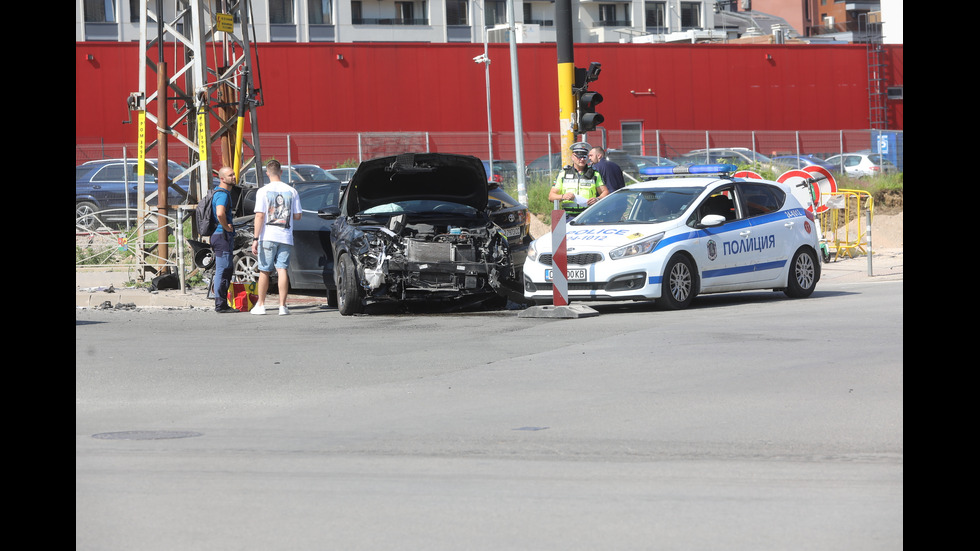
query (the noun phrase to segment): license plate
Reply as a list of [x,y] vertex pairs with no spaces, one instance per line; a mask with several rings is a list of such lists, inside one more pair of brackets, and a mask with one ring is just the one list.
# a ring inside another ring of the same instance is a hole
[[518,227],[505,228],[502,230],[505,236],[509,238],[515,237],[519,237],[522,233],[522,229],[519,225]]
[[[585,281],[587,278],[587,269],[566,269],[566,279],[569,281]],[[552,281],[552,269],[545,269],[545,277],[547,281]]]

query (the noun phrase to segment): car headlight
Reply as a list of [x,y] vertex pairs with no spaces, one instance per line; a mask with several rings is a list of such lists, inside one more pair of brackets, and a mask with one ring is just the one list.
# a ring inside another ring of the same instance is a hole
[[532,261],[536,261],[538,256],[537,247],[537,240],[533,240],[530,244],[527,251],[527,257]]
[[614,260],[632,256],[642,255],[652,252],[661,239],[665,236],[664,231],[649,237],[645,238],[616,249],[611,250],[609,254],[610,259]]

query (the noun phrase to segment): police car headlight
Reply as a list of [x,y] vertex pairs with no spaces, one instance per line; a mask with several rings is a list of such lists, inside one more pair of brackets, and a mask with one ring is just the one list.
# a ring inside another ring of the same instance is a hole
[[537,240],[531,242],[528,248],[527,253],[527,257],[532,261],[537,261],[538,253],[536,245],[537,244]]
[[610,259],[614,260],[634,256],[646,254],[652,252],[661,239],[665,236],[663,231],[650,237],[642,239],[610,251],[609,255]]

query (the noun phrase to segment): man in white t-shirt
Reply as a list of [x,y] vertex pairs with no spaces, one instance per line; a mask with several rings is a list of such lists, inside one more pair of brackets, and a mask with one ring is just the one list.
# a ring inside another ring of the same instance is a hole
[[279,162],[271,159],[266,166],[266,173],[271,181],[258,190],[255,205],[255,225],[252,249],[258,260],[259,277],[257,290],[258,298],[250,313],[255,314],[265,314],[265,301],[273,268],[278,275],[279,303],[279,315],[289,315],[286,300],[289,287],[287,270],[293,245],[292,224],[302,218],[302,209],[298,193],[294,188],[281,181],[282,168]]

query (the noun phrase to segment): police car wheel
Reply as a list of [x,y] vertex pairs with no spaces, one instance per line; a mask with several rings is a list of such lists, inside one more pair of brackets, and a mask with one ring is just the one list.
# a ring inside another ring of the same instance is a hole
[[690,305],[697,293],[698,283],[690,260],[682,255],[674,255],[667,264],[664,274],[660,303],[667,308],[674,310],[686,308]]
[[790,270],[788,277],[787,288],[783,291],[788,297],[795,298],[804,298],[810,296],[814,290],[819,272],[819,268],[817,262],[817,258],[814,253],[807,249],[800,249],[794,256],[790,266]]

